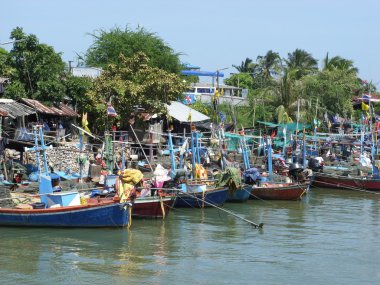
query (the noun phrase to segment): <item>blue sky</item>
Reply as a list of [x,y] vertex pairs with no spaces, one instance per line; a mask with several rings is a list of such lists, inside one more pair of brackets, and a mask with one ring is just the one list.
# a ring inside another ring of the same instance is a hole
[[[237,71],[231,65],[238,65],[247,57],[254,59],[259,55],[263,55],[270,49],[279,53],[283,57],[298,48],[308,51],[320,62],[327,52],[332,56],[338,55],[354,61],[355,66],[359,68],[359,74],[363,79],[372,80],[380,90],[380,0],[374,0],[232,0],[192,0],[188,1],[172,0],[67,0],[63,1],[41,0],[20,0],[16,1],[5,1],[1,4],[0,25],[0,44],[8,41],[11,30],[17,26],[23,27],[25,32],[34,34],[43,42],[53,46],[57,52],[62,52],[64,61],[75,60],[77,53],[84,53],[94,40],[89,34],[99,29],[109,29],[116,26],[123,27],[127,25],[133,29],[139,25],[156,34],[160,37],[177,52],[182,53],[181,60],[199,66],[204,70],[213,71],[227,67],[226,73]],[[9,45],[0,45],[9,50]]]

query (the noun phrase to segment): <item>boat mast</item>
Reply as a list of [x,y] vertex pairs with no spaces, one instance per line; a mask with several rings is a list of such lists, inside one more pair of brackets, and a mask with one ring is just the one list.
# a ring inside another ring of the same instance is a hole
[[266,138],[267,145],[268,149],[268,175],[270,179],[272,178],[273,174],[272,157],[272,153],[271,140],[270,138]]
[[171,178],[174,178],[176,174],[175,175],[176,169],[174,154],[173,144],[171,130],[168,130],[168,144],[170,157],[171,161],[171,165],[170,174]]

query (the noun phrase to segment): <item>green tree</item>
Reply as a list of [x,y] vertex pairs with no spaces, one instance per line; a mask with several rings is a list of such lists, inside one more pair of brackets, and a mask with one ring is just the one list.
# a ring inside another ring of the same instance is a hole
[[297,49],[291,53],[288,53],[288,57],[289,58],[285,59],[286,67],[289,70],[293,70],[292,75],[296,78],[294,79],[299,79],[306,75],[316,73],[318,70],[318,63],[316,59],[309,53],[304,50],[301,49]]
[[88,105],[91,104],[90,99],[86,94],[89,92],[93,85],[92,79],[87,77],[77,77],[69,75],[64,79],[64,85],[66,89],[66,95],[73,101],[71,102],[76,108],[79,114],[87,111],[88,109]]
[[15,41],[11,50],[8,55],[7,64],[12,70],[10,76],[10,84],[5,91],[5,95],[10,98],[19,98],[25,96],[44,101],[61,101],[65,94],[65,89],[62,83],[62,77],[64,73],[65,65],[61,58],[61,54],[54,51],[53,47],[39,43],[38,38],[34,35],[28,35],[24,33],[22,28],[18,27],[11,32],[11,39]]
[[326,56],[323,61],[323,70],[329,70],[331,71],[336,69],[348,72],[357,75],[359,69],[355,67],[352,60],[348,60],[343,58],[339,56],[336,56],[332,58],[329,58],[329,56],[327,52]]
[[244,61],[241,62],[240,66],[235,65],[231,65],[235,68],[241,73],[248,73],[252,74],[255,72],[257,65],[257,64],[252,61],[253,60],[247,57]]
[[152,67],[157,67],[163,70],[174,73],[179,73],[182,67],[179,58],[179,54],[174,53],[173,49],[169,46],[160,38],[156,34],[148,32],[144,28],[139,27],[134,31],[127,27],[123,30],[119,28],[112,29],[109,31],[101,30],[97,33],[92,35],[94,39],[94,43],[87,51],[85,57],[85,62],[87,66],[93,66],[105,68],[109,64],[123,64],[119,57],[120,53],[127,57],[131,57],[138,52],[142,52],[147,55],[150,59],[148,64]]
[[270,50],[263,56],[258,56],[256,61],[257,61],[259,71],[258,74],[260,76],[266,81],[264,82],[268,82],[273,79],[273,77],[277,75],[281,72],[282,66],[281,58],[278,53],[274,52]]
[[228,85],[235,86],[237,86],[241,88],[251,90],[254,82],[252,75],[248,73],[236,73],[238,74],[233,74],[228,78],[224,80],[224,83]]
[[325,70],[313,76],[314,75],[305,76],[302,80],[302,85],[298,86],[298,93],[308,94],[307,95],[306,99],[315,101],[318,98],[320,108],[331,114],[339,114],[340,116],[347,117],[351,116],[353,113],[352,99],[355,90],[359,89],[361,86],[355,74],[343,70],[335,69],[333,70]]
[[126,127],[130,118],[136,116],[135,109],[140,107],[149,113],[155,113],[166,112],[166,108],[165,103],[177,100],[180,95],[186,90],[187,86],[178,75],[166,71],[149,65],[149,58],[143,53],[140,52],[129,58],[120,54],[120,65],[111,64],[103,71],[102,75],[94,80],[94,85],[87,94],[90,100],[86,110],[91,112],[91,122],[99,128],[104,124],[106,113],[106,106],[107,102],[111,101],[119,116],[121,127]]
[[9,76],[9,67],[6,62],[7,61],[8,53],[5,49],[0,47],[0,76],[2,77],[6,77],[8,73]]

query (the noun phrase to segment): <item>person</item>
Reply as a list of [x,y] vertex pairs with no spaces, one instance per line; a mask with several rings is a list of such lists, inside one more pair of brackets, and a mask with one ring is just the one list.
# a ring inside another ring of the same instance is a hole
[[47,122],[45,121],[43,121],[42,125],[43,123],[43,130],[46,131],[50,131],[50,128]]

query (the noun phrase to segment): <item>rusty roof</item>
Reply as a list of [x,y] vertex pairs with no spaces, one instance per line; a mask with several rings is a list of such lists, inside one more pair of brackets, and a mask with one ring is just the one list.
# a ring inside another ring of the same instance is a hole
[[53,107],[48,107],[59,115],[62,116],[66,116],[66,114],[61,110],[56,107],[52,106]]
[[56,115],[61,115],[49,107],[36,100],[27,98],[22,98],[21,101],[23,102],[34,109],[38,112],[43,114]]
[[77,117],[79,117],[79,114],[72,109],[72,108],[67,105],[63,103],[60,103],[59,108],[64,114],[64,116]]

